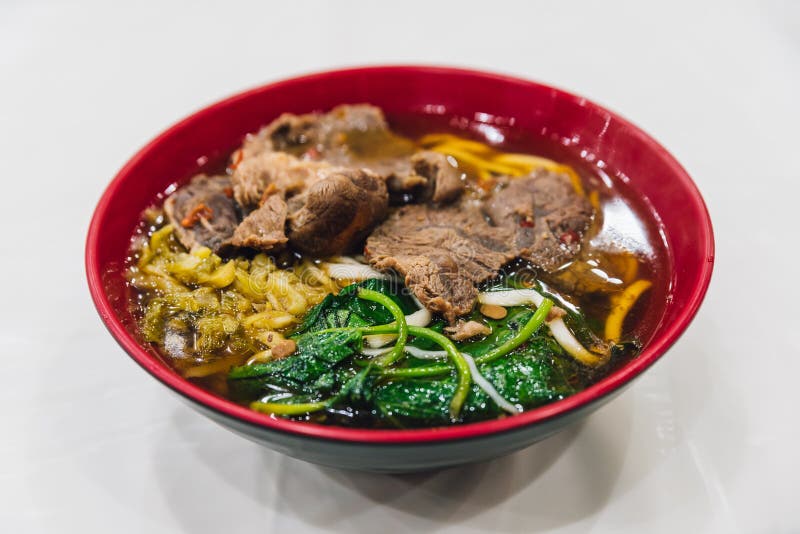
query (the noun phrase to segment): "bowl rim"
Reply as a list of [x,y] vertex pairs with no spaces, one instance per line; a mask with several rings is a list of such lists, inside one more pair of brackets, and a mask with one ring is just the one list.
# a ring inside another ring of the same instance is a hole
[[[455,67],[402,64],[363,66],[329,70],[288,78],[254,87],[216,101],[183,118],[152,139],[125,163],[102,193],[92,217],[86,239],[85,266],[90,293],[94,304],[106,328],[130,357],[156,379],[180,395],[221,415],[267,430],[329,441],[366,443],[380,445],[442,442],[475,438],[516,430],[559,417],[594,403],[627,385],[657,361],[680,337],[694,318],[707,291],[713,270],[715,249],[712,225],[707,207],[699,190],[686,171],[664,147],[640,128],[618,114],[588,99],[550,85],[510,75]],[[139,344],[117,316],[104,289],[97,251],[101,237],[100,221],[105,218],[111,203],[126,176],[161,143],[209,113],[255,94],[298,82],[322,82],[327,77],[381,72],[438,74],[469,76],[547,90],[556,98],[601,111],[626,127],[629,134],[661,156],[669,172],[689,194],[691,205],[703,215],[698,223],[695,236],[705,248],[705,259],[699,273],[699,279],[675,321],[660,327],[661,333],[649,342],[635,359],[588,388],[564,399],[532,409],[511,417],[444,427],[412,429],[358,429],[287,420],[259,413],[209,392],[181,377]]]

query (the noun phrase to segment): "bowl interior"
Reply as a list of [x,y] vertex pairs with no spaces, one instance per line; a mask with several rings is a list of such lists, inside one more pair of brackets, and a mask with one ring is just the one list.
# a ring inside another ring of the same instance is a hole
[[[681,166],[654,140],[619,116],[587,100],[547,86],[503,76],[462,70],[426,67],[377,67],[329,72],[289,80],[250,90],[205,108],[170,128],[137,153],[120,171],[101,198],[89,230],[86,260],[90,290],[103,321],[124,349],[145,369],[176,391],[219,412],[268,428],[326,438],[365,441],[402,441],[450,439],[509,429],[554,417],[616,390],[652,364],[678,337],[693,317],[707,289],[713,263],[713,238],[709,217],[699,192]],[[373,431],[325,427],[270,418],[216,397],[184,380],[163,363],[154,350],[137,342],[134,322],[129,312],[123,271],[130,240],[142,211],[175,184],[223,158],[249,134],[285,112],[301,113],[332,108],[338,104],[367,102],[382,107],[393,126],[410,134],[421,126],[468,130],[470,134],[513,149],[530,149],[532,144],[548,155],[596,164],[633,198],[663,239],[666,250],[661,268],[664,279],[658,298],[651,298],[649,339],[641,355],[590,388],[564,400],[510,418],[438,430]]]

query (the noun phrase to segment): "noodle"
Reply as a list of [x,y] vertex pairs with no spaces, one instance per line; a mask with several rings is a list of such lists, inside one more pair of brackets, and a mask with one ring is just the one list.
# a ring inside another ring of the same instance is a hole
[[620,339],[623,325],[625,318],[642,293],[643,293],[651,287],[652,283],[647,280],[639,280],[629,285],[615,300],[613,308],[606,319],[605,330],[605,337],[607,341],[616,342]]
[[568,176],[576,192],[582,196],[586,195],[580,177],[573,168],[546,158],[524,154],[499,152],[482,143],[464,139],[448,134],[430,134],[420,138],[419,143],[427,149],[446,154],[455,158],[461,163],[470,166],[477,172],[480,185],[486,189],[487,182],[492,182],[493,175],[522,176],[539,169],[546,170]]

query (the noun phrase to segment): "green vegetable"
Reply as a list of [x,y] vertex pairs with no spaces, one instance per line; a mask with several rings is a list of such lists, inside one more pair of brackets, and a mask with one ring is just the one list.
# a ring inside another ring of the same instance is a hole
[[[522,306],[520,307],[509,308],[507,316],[501,320],[483,319],[491,328],[492,332],[483,338],[475,341],[468,340],[459,344],[460,350],[469,354],[476,358],[482,356],[503,343],[516,336],[519,332],[530,320],[533,315],[534,311],[527,307]],[[477,312],[471,319],[480,320],[482,316]]]
[[165,317],[167,313],[167,305],[163,299],[155,299],[146,307],[144,316],[141,325],[141,330],[145,341],[152,342],[158,342],[162,341],[164,337]]
[[[501,344],[493,348],[475,359],[477,365],[488,363],[511,352],[522,344],[540,328],[547,316],[552,306],[552,300],[545,299],[521,330]],[[440,364],[423,367],[388,369],[382,372],[386,376],[397,378],[402,377],[424,377],[437,376],[449,372],[452,368],[447,365]],[[470,353],[467,349],[463,351]]]
[[[564,398],[576,392],[576,388],[569,383],[571,369],[568,359],[563,356],[555,355],[549,337],[536,337],[528,343],[523,354],[517,354],[479,367],[482,375],[493,384],[499,393],[513,404],[529,408]],[[423,426],[442,425],[452,422],[448,401],[455,393],[457,385],[452,376],[441,380],[421,379],[417,378],[395,381],[379,388],[375,395],[375,403],[383,417],[397,421],[405,426]],[[474,383],[470,388],[461,412],[460,421],[467,422],[501,416],[502,410]]]
[[[393,314],[384,304],[359,298],[358,291],[364,289],[379,293],[387,297],[399,307],[403,314],[411,313],[416,310],[416,306],[411,298],[401,293],[401,289],[397,284],[390,281],[375,279],[370,279],[365,281],[345,287],[336,295],[328,295],[323,301],[308,312],[302,324],[295,333],[295,335],[311,331],[318,331],[327,329],[381,325],[392,322],[394,318]],[[386,332],[393,332],[391,325]]]
[[476,359],[476,364],[488,363],[515,350],[519,346],[526,341],[539,329],[546,319],[554,302],[546,297],[526,325],[520,330],[518,334]]
[[374,387],[376,383],[376,377],[370,373],[372,369],[370,365],[353,375],[347,380],[336,395],[328,401],[329,406],[333,406],[340,404],[352,407],[371,407],[374,395]]
[[319,411],[326,408],[327,404],[324,402],[300,403],[270,403],[255,401],[250,404],[250,409],[263,413],[288,416],[299,415]]
[[361,287],[357,290],[358,298],[377,303],[382,305],[391,312],[395,320],[394,322],[398,332],[398,336],[394,346],[389,353],[381,358],[378,364],[382,367],[387,367],[402,357],[409,330],[406,321],[404,313],[400,308],[390,297],[386,296],[379,292]]
[[228,376],[229,389],[232,397],[239,400],[251,400],[277,390],[289,391],[296,393],[319,394],[333,388],[332,378],[325,375],[332,371],[336,365],[356,353],[360,347],[361,335],[356,329],[336,332],[320,333],[308,333],[297,338],[297,349],[293,355],[264,363],[236,367],[231,370]]
[[[408,341],[407,344],[425,350],[439,350],[439,345],[429,339],[421,337],[415,337]],[[426,327],[430,330],[442,334],[447,323],[440,319],[435,319]],[[424,362],[427,366],[428,362],[424,360],[416,360]]]
[[468,393],[472,380],[468,364],[450,339],[441,334],[426,328],[410,326],[409,331],[412,335],[433,341],[445,349],[449,358],[456,368],[457,376],[457,385],[449,404],[449,415],[452,420],[457,420]]
[[[385,281],[370,281],[346,287],[339,296],[330,296],[312,310],[293,337],[298,344],[297,351],[289,357],[264,363],[234,368],[229,375],[228,383],[233,398],[250,402],[253,410],[289,417],[324,411],[331,413],[353,410],[374,414],[384,424],[404,426],[425,426],[474,421],[500,416],[503,412],[483,390],[474,383],[463,352],[473,355],[480,372],[506,400],[523,409],[529,408],[566,397],[582,386],[583,376],[575,363],[547,333],[537,334],[554,303],[547,298],[535,312],[526,307],[512,308],[504,319],[488,321],[493,332],[482,340],[456,344],[436,330],[445,326],[439,321],[430,329],[406,325],[404,316],[413,303],[405,303]],[[388,358],[366,361],[358,359],[363,335],[377,333],[397,333],[398,339]],[[408,356],[399,367],[397,363],[406,343],[427,349],[443,348],[448,355],[449,363],[432,365]]]

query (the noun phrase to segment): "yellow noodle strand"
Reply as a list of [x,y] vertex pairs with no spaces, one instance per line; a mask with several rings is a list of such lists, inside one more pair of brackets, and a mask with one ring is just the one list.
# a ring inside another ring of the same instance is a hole
[[614,305],[606,320],[605,329],[605,336],[606,340],[614,343],[618,342],[621,336],[622,328],[625,318],[642,293],[649,289],[652,285],[650,281],[646,280],[638,280],[627,287],[614,301]]
[[463,139],[447,134],[429,134],[419,140],[420,144],[431,150],[443,153],[454,157],[460,162],[476,169],[482,182],[486,183],[485,172],[501,175],[516,176],[524,175],[536,169],[543,169],[567,175],[571,182],[576,193],[582,196],[586,194],[579,176],[572,167],[542,157],[517,153],[501,153],[479,142]]
[[449,134],[428,134],[419,139],[419,143],[426,148],[439,145],[450,144],[462,150],[479,154],[485,154],[493,151],[489,146],[483,143],[465,139]]
[[514,176],[522,174],[526,171],[517,167],[495,163],[491,160],[483,158],[477,155],[473,154],[449,143],[431,147],[431,150],[455,157],[459,162],[467,164],[477,168],[483,168],[494,173]]

